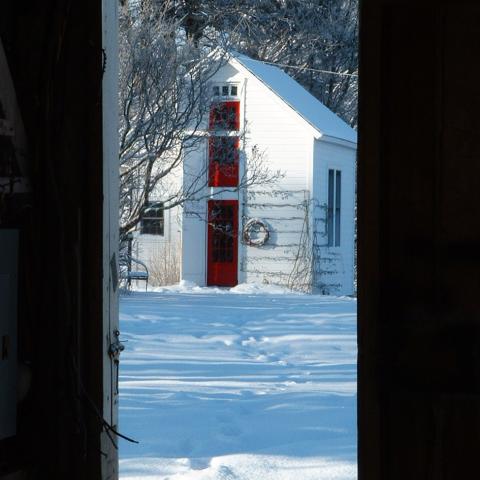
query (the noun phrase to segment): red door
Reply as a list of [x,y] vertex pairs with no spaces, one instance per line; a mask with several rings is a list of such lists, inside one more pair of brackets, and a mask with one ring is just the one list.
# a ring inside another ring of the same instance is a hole
[[224,201],[216,200],[210,200],[208,203],[208,240],[207,285],[212,286],[235,286],[238,282],[237,276],[238,264],[238,200],[228,200]]

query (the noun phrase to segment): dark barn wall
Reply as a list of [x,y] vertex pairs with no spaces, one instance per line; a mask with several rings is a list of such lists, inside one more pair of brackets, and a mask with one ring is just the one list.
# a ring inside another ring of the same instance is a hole
[[480,180],[480,96],[478,86],[480,39],[480,7],[473,3],[363,0],[361,14],[361,60],[359,176],[359,476],[360,480],[451,479],[469,478],[476,469],[480,450]]
[[29,478],[70,479],[100,479],[100,439],[101,423],[93,406],[102,411],[102,111],[101,81],[102,77],[101,2],[97,0],[77,2],[48,0],[26,1],[3,1],[0,7],[0,33],[8,58],[27,135],[32,193],[26,196],[10,199],[0,228],[10,227],[19,228],[21,233],[19,300],[19,361],[31,370],[32,380],[28,395],[18,407],[18,431],[16,436],[0,443],[0,478],[11,472],[24,472]]

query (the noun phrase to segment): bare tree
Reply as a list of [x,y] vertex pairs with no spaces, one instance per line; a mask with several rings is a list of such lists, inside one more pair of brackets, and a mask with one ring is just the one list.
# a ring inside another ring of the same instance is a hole
[[[178,181],[182,174],[182,163],[185,156],[203,146],[209,133],[206,128],[208,115],[211,107],[211,80],[227,59],[226,48],[213,49],[199,43],[199,37],[188,32],[183,25],[185,20],[174,15],[175,2],[150,2],[145,0],[134,5],[126,5],[121,9],[120,22],[120,94],[119,98],[120,126],[120,231],[121,239],[138,224],[143,206],[149,203],[152,196],[161,197],[164,210],[184,204],[189,199],[198,198],[205,189],[208,178],[207,165],[185,184]],[[252,148],[245,160],[248,164],[236,188],[245,188],[253,185],[274,183],[279,176],[280,172],[270,172],[263,156],[256,148]]]
[[[357,122],[358,24],[358,0],[269,0],[262,2],[253,2],[256,6],[239,27],[234,29],[231,41],[243,52],[252,57],[277,64],[328,107],[354,127]],[[243,0],[251,4],[253,0]]]
[[180,21],[188,36],[198,42],[213,44],[227,37],[233,48],[254,58],[277,64],[327,106],[352,125],[356,127],[357,115],[358,23],[358,0],[172,0],[171,14]]

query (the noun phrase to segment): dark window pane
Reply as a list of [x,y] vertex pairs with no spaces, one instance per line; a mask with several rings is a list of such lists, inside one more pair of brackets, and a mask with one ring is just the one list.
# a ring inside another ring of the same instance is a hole
[[227,86],[222,86],[222,95],[224,96],[228,96],[229,94],[229,87]]
[[239,102],[221,102],[212,106],[210,114],[210,128],[217,130],[239,130],[239,115],[240,111],[239,106]]
[[220,163],[218,164],[230,165],[234,164],[238,158],[238,137],[211,137],[210,142],[210,161]]
[[209,139],[209,177],[208,182],[209,186],[223,187],[232,187],[238,185],[239,169],[239,138],[235,136],[211,136]]
[[164,224],[163,219],[142,219],[141,226],[141,233],[144,234],[160,235],[164,235]]
[[163,218],[164,212],[163,207],[163,203],[159,202],[147,202],[149,203],[144,206],[142,213],[142,217],[144,217]]
[[327,215],[327,246],[333,246],[334,242],[334,170],[328,170],[328,192]]
[[148,202],[143,208],[141,214],[141,220],[140,225],[141,233],[143,234],[164,235],[164,210],[162,202]]
[[211,210],[209,221],[212,231],[212,258],[213,262],[232,262],[234,258],[234,236],[235,234],[233,226],[234,216],[234,210],[232,206],[218,205]]
[[340,222],[341,216],[341,171],[336,171],[335,199],[335,246],[340,246],[340,242],[341,220]]
[[237,96],[237,86],[231,86],[231,96]]
[[219,96],[220,94],[220,87],[218,86],[214,86],[213,89],[213,95],[215,96]]

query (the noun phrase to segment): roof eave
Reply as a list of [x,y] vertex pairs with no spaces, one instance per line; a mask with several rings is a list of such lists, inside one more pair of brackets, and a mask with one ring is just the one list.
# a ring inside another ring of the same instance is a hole
[[327,135],[323,132],[308,119],[303,116],[299,111],[284,98],[276,93],[273,88],[261,78],[259,77],[239,60],[235,55],[230,55],[227,61],[232,63],[235,68],[239,67],[245,72],[247,72],[254,77],[273,93],[286,105],[297,114],[297,116],[303,120],[310,128],[312,130],[312,134],[315,140],[324,139],[322,140],[327,141],[352,148],[356,148],[357,143],[355,142]]
[[330,136],[326,134],[322,134],[322,141],[323,141],[334,144],[343,146],[348,148],[355,149],[357,148],[357,141],[348,140],[346,139],[333,136]]
[[254,77],[273,93],[278,98],[286,105],[311,128],[312,134],[317,141],[325,135],[313,124],[307,119],[292,105],[281,96],[277,94],[273,88],[267,83],[260,78],[239,60],[233,55],[231,55],[228,60],[228,62],[232,62],[235,68],[239,67]]

